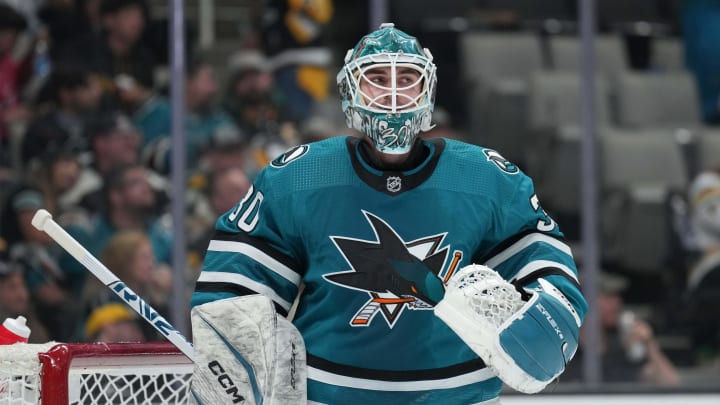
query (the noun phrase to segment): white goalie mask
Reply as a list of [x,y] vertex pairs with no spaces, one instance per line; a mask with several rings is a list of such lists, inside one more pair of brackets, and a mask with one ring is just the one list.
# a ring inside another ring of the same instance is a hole
[[712,172],[704,172],[697,176],[689,188],[689,198],[692,209],[692,223],[697,240],[698,245],[703,248],[720,247],[720,174]]
[[379,152],[390,154],[403,154],[409,152],[418,134],[432,128],[431,120],[434,106],[436,86],[436,68],[432,61],[432,56],[428,50],[421,47],[416,38],[394,28],[394,24],[386,23],[377,30],[363,37],[355,47],[347,52],[344,65],[336,78],[342,100],[342,109],[345,114],[347,125],[367,135]]

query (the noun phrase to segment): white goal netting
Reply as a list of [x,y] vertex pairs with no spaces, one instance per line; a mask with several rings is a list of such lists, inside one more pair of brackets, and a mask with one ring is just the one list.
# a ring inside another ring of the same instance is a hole
[[169,343],[63,344],[52,342],[40,345],[24,344],[0,346],[0,405],[9,404],[15,405],[98,404],[188,404],[190,399],[189,384],[192,371],[192,363],[182,353]]

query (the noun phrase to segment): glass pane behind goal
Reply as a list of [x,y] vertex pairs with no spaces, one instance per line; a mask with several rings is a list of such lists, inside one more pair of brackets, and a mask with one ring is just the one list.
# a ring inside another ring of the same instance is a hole
[[51,405],[66,404],[188,404],[190,399],[189,385],[193,364],[169,342],[154,343],[82,344],[61,344],[51,343],[40,345],[17,344],[10,346],[0,346],[0,404],[24,405],[29,404]]

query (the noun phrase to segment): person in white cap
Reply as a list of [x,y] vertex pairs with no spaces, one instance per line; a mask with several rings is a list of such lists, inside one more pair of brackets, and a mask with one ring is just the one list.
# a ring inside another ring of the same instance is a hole
[[688,273],[685,295],[687,302],[691,333],[696,360],[700,362],[709,362],[720,357],[720,312],[717,305],[720,294],[720,171],[705,171],[697,175],[689,187],[688,196],[690,211],[690,222],[695,241],[700,252],[700,257],[691,267]]

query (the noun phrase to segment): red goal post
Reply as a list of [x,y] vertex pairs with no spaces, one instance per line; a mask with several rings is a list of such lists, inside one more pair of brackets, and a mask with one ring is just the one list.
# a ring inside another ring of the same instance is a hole
[[21,344],[0,347],[0,403],[50,405],[111,403],[116,404],[188,404],[190,399],[189,383],[193,366],[190,360],[169,342],[148,343],[98,343],[86,344],[52,343],[39,345]]

